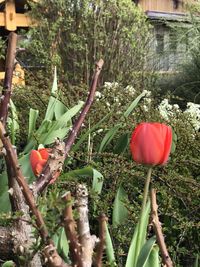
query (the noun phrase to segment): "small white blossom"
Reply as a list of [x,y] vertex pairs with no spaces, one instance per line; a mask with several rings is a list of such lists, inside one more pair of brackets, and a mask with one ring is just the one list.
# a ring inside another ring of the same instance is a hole
[[111,106],[109,102],[106,102],[106,106],[109,107]]
[[97,98],[101,98],[102,96],[101,92],[97,91],[96,91],[95,95]]
[[99,129],[95,132],[99,133],[103,132],[103,129]]
[[119,98],[118,97],[114,97],[114,101],[119,103]]
[[146,94],[146,97],[150,97],[151,95],[151,91],[145,90],[142,91]]

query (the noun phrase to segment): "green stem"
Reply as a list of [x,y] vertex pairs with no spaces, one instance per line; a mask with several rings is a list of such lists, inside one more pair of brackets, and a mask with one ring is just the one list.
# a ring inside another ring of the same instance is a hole
[[149,167],[147,174],[147,178],[146,178],[144,190],[143,195],[143,199],[141,211],[141,215],[143,214],[146,206],[148,195],[149,191],[149,187],[151,178],[152,171],[152,167]]
[[142,229],[142,223],[144,215],[147,202],[147,201],[149,190],[150,180],[151,182],[152,167],[149,167],[147,174],[147,177],[145,183],[143,195],[143,199],[142,204],[138,226],[138,231],[137,240],[136,242],[134,266],[136,266],[137,261],[138,257],[139,254],[141,249]]

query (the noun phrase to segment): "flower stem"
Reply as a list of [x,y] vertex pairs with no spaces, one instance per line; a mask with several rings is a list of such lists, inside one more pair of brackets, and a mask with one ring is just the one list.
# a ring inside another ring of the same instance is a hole
[[151,178],[152,171],[152,167],[149,167],[147,174],[147,178],[146,178],[144,190],[143,195],[143,199],[141,211],[141,215],[142,215],[145,209],[147,201],[149,191],[149,187]]
[[141,208],[140,216],[138,224],[138,231],[136,244],[135,253],[134,265],[132,266],[136,266],[137,261],[141,248],[143,244],[141,244],[142,240],[142,233],[143,223],[145,211],[149,190],[150,180],[151,182],[152,167],[149,167],[147,174],[147,177],[145,183],[143,195],[142,207]]

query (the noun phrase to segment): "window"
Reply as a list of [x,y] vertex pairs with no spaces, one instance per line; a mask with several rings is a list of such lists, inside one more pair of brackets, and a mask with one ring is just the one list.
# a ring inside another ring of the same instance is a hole
[[156,52],[159,53],[163,53],[164,51],[164,33],[157,33],[156,36]]

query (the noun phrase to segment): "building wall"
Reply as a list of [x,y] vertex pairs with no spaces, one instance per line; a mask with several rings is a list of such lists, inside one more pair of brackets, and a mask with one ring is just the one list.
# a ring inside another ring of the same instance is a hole
[[154,23],[153,32],[151,41],[149,44],[149,53],[147,57],[147,64],[149,69],[161,72],[168,72],[170,73],[176,71],[181,63],[188,59],[189,56],[188,51],[189,47],[188,44],[189,40],[189,36],[187,36],[188,28],[179,29],[177,30],[181,32],[176,32],[175,30],[164,23]]
[[139,4],[145,12],[148,11],[168,12],[171,13],[184,13],[185,11],[185,4],[191,4],[195,2],[195,0],[179,0],[178,8],[177,9],[175,2],[177,1],[169,0],[140,0],[139,3]]

